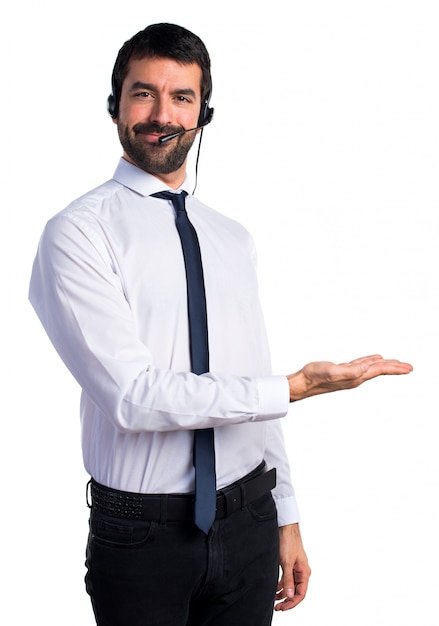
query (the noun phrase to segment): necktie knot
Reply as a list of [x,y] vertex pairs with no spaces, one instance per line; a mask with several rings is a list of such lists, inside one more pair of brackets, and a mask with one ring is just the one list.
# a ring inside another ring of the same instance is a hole
[[186,211],[185,206],[185,199],[188,194],[183,190],[182,192],[176,193],[169,191],[164,191],[152,194],[152,198],[153,197],[169,200],[171,201],[176,211],[177,212]]

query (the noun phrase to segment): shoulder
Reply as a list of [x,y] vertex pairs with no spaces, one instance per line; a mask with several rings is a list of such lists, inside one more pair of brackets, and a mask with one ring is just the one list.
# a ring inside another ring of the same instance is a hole
[[44,230],[46,234],[53,233],[74,227],[81,230],[94,229],[98,223],[105,219],[109,212],[109,208],[119,203],[117,199],[123,194],[124,189],[123,185],[112,179],[87,192],[74,200],[66,207],[51,217],[47,223]]
[[245,226],[238,221],[215,209],[201,202],[198,198],[191,196],[188,200],[188,208],[200,221],[208,223],[214,228],[218,228],[226,230],[229,234],[233,234],[242,238],[251,240],[251,235]]
[[52,219],[55,220],[62,218],[68,218],[72,219],[79,218],[86,215],[94,215],[98,216],[104,212],[107,206],[113,204],[118,196],[122,194],[124,190],[124,186],[113,179],[110,180],[87,192],[71,202],[68,206],[55,215]]

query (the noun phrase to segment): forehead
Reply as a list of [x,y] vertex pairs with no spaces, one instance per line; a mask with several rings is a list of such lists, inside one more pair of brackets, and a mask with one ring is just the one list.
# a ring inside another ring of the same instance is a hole
[[200,66],[196,63],[182,64],[172,59],[164,58],[152,58],[148,57],[140,59],[130,59],[128,66],[128,72],[122,86],[128,89],[136,82],[141,82],[151,84],[157,87],[157,89],[176,89],[181,88],[183,89],[192,88],[198,96],[201,90],[202,72]]

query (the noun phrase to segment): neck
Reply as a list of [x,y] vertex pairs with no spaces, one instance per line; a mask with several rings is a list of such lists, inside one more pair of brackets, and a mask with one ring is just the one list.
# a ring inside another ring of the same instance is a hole
[[185,171],[180,174],[174,173],[168,174],[170,175],[153,174],[155,177],[163,182],[172,189],[178,189],[183,183],[185,179]]
[[[164,183],[172,189],[178,189],[183,183],[185,179],[186,175],[186,160],[181,167],[177,170],[173,172],[166,174],[158,174],[147,172]],[[124,151],[123,158],[134,166],[139,167]]]

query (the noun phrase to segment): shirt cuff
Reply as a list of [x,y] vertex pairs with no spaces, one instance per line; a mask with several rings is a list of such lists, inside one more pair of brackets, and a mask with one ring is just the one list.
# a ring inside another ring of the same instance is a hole
[[277,497],[273,493],[277,511],[278,523],[278,527],[301,522],[300,516],[296,499],[294,496],[286,497]]
[[262,377],[257,379],[258,383],[259,405],[259,414],[264,420],[271,419],[276,419],[284,416],[288,413],[289,407],[289,386],[286,376],[272,376],[268,377]]

